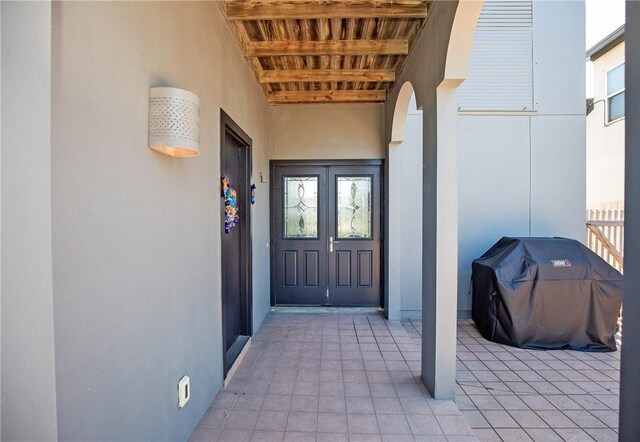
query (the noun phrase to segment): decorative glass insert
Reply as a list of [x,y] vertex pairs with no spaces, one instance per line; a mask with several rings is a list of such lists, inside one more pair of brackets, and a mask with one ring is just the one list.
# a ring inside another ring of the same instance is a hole
[[318,234],[318,177],[284,177],[284,234],[285,238],[317,238]]
[[372,177],[337,177],[337,238],[370,238],[372,234],[372,213],[371,209],[372,193]]

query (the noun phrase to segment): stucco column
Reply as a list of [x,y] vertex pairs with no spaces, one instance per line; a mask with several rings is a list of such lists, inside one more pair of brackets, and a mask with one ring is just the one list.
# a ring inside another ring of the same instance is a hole
[[422,347],[421,378],[432,395],[439,399],[452,399],[455,394],[456,334],[457,319],[458,218],[457,169],[457,88],[465,78],[476,24],[483,0],[463,0],[459,1],[435,2],[429,17],[387,101],[386,110],[386,126],[387,140],[392,141],[392,125],[396,105],[404,82],[410,81],[414,89],[418,108],[423,109],[423,178],[422,323]]
[[636,24],[640,22],[640,2],[633,0],[626,0],[626,22],[632,25],[625,28],[626,49],[625,106],[626,123],[625,164],[625,234],[623,324],[623,339],[621,365],[619,441],[637,441],[640,434],[640,421],[638,415],[640,408],[640,376],[638,370],[640,363],[640,134],[637,129],[640,125],[640,30]]
[[457,118],[457,87],[459,83],[445,81],[437,89],[438,128],[437,183],[437,232],[436,273],[436,347],[434,397],[441,399],[453,399],[455,395],[457,305],[458,253],[458,191]]
[[[431,247],[435,244],[435,253],[425,250],[425,260],[430,256],[435,264],[435,273],[431,273],[435,283],[435,290],[427,284],[423,290],[423,358],[422,379],[436,399],[455,399],[457,303],[458,247],[458,201],[457,90],[466,77],[475,28],[483,2],[479,0],[462,0],[457,5],[451,27],[439,28],[449,30],[443,77],[436,87],[435,102],[428,103],[435,107],[436,151],[435,159],[436,173],[431,172],[430,176],[435,176],[435,193],[433,180],[427,178],[425,190],[427,200],[435,200],[435,225],[435,235],[424,241],[425,247]],[[425,131],[429,131],[428,119],[425,115]],[[444,9],[442,18],[452,13]],[[430,136],[425,132],[425,146]],[[428,166],[434,163],[433,159],[424,163]],[[425,223],[430,219],[425,211]]]

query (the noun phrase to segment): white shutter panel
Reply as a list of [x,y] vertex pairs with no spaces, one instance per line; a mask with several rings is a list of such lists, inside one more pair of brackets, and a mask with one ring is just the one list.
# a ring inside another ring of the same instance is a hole
[[473,44],[467,80],[459,87],[458,102],[461,111],[512,111],[533,110],[532,0],[485,0],[478,22]]

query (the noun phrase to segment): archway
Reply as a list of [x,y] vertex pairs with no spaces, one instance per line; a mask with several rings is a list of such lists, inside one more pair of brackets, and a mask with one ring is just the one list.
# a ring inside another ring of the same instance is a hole
[[[457,89],[466,76],[475,27],[483,0],[461,0],[449,2],[435,2],[428,21],[406,62],[395,86],[390,92],[386,107],[388,161],[403,124],[396,125],[394,117],[406,100],[407,91],[403,90],[407,80],[413,86],[418,107],[423,109],[422,210],[422,346],[421,377],[429,391],[436,399],[453,399],[455,395],[456,354],[458,241],[457,160]],[[386,219],[392,218],[391,201],[395,196],[388,192],[389,212]],[[387,274],[391,274],[392,263],[389,255],[385,261]],[[387,251],[393,246],[388,236],[386,241]],[[387,294],[391,294],[392,288],[387,280]]]
[[423,158],[423,130],[422,111],[417,108],[415,92],[411,82],[406,81],[401,88],[393,116],[392,133],[388,154],[389,206],[388,228],[389,236],[389,264],[387,268],[387,277],[389,290],[387,305],[387,315],[390,320],[411,319],[421,319],[422,301],[422,200]]

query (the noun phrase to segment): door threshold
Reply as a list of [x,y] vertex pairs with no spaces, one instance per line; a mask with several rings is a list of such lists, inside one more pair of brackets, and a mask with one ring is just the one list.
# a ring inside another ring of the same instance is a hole
[[276,306],[271,308],[271,312],[282,313],[313,313],[317,314],[322,313],[340,314],[359,313],[359,314],[366,313],[376,313],[384,311],[381,307],[344,307],[322,306]]

